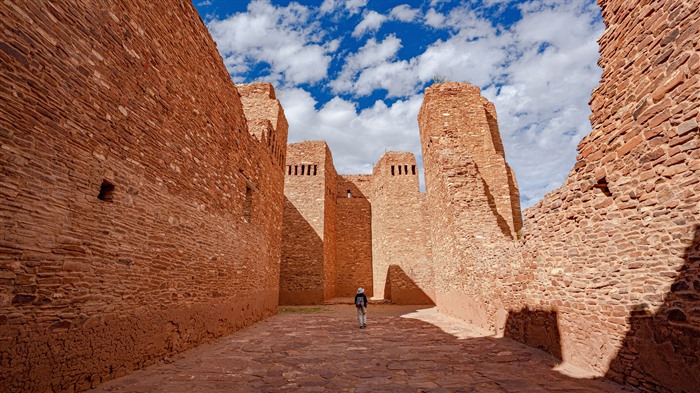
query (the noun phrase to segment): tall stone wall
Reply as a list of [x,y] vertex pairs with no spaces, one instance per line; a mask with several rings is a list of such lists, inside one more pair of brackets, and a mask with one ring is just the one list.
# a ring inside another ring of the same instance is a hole
[[607,27],[600,41],[602,78],[591,99],[593,132],[581,141],[576,165],[563,186],[526,211],[526,257],[533,265],[533,278],[528,287],[531,304],[558,311],[564,359],[606,374],[613,379],[653,391],[697,391],[700,384],[700,274],[698,250],[700,215],[700,159],[698,122],[700,118],[700,1],[672,1],[636,2],[612,0],[600,2]]
[[[276,312],[283,194],[283,160],[248,133],[242,102],[207,31],[190,2],[170,1],[158,3],[130,0],[107,4],[89,1],[52,3],[40,1],[6,2],[0,10],[3,40],[0,45],[1,83],[0,128],[0,376],[3,391],[41,392],[82,390],[250,324]],[[273,132],[287,134],[279,122]],[[286,141],[280,139],[282,158]]]
[[336,252],[337,256],[337,273],[335,295],[339,297],[349,297],[355,295],[358,287],[363,287],[368,297],[373,296],[372,265],[372,226],[371,195],[372,175],[343,175],[338,177],[337,186],[337,222],[336,226],[337,234]]
[[372,225],[373,287],[375,297],[391,299],[395,304],[432,304],[434,296],[432,263],[430,247],[430,236],[424,219],[425,195],[419,192],[418,172],[413,154],[409,153],[390,152],[384,154],[376,165],[373,172]]
[[518,229],[519,206],[511,202],[518,197],[514,180],[509,180],[509,169],[505,163],[493,107],[480,94],[480,88],[468,84],[451,82],[434,85],[426,89],[424,101],[418,117],[425,168],[428,220],[432,242],[432,254],[434,270],[436,304],[442,312],[456,316],[494,331],[501,331],[506,319],[506,310],[516,303],[522,291],[518,281],[523,279],[523,264],[517,244],[513,239]]
[[335,203],[336,183],[332,160],[326,143],[313,141],[290,144],[287,149],[284,192],[285,196],[280,285],[280,304],[319,304],[332,295],[332,288],[335,284],[335,261],[331,259],[335,253],[335,208],[330,206],[329,200]]

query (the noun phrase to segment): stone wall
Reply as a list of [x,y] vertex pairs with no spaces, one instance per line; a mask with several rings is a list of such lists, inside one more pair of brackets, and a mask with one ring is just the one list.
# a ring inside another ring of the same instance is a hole
[[602,79],[591,99],[593,132],[581,141],[576,165],[563,186],[526,211],[526,258],[533,263],[533,280],[527,285],[532,304],[558,310],[564,359],[606,374],[613,379],[653,391],[696,391],[700,383],[700,271],[697,252],[700,217],[700,159],[698,123],[700,119],[700,1],[662,1],[637,3],[619,1],[600,1],[607,28],[600,40]]
[[[328,243],[334,239],[335,214],[333,209],[329,208],[329,198],[335,203],[336,183],[332,160],[326,142],[302,142],[288,145],[284,189],[285,196],[280,285],[280,304],[321,304],[329,295],[329,286],[335,285],[335,273],[327,270],[335,268],[335,261],[329,261],[334,252],[329,249],[336,246]],[[333,281],[327,281],[332,277]]]
[[395,304],[432,304],[434,295],[432,265],[428,230],[424,219],[425,195],[419,191],[418,173],[415,158],[411,153],[388,152],[384,154],[374,168],[373,175],[372,221],[373,288],[375,297],[391,299]]
[[337,222],[336,226],[337,234],[337,273],[335,293],[339,297],[351,297],[355,295],[358,287],[363,287],[368,298],[373,296],[372,265],[372,215],[370,198],[371,194],[372,175],[343,175],[338,177],[337,186]]
[[434,271],[436,304],[441,312],[456,316],[494,331],[502,331],[507,316],[504,310],[516,304],[513,298],[522,291],[517,281],[523,279],[521,253],[516,242],[519,206],[511,201],[518,198],[514,179],[510,180],[497,129],[495,110],[480,94],[480,88],[464,83],[449,82],[431,86],[427,89],[418,119],[425,167],[428,220],[432,242],[432,255]]
[[42,392],[83,390],[252,323],[277,311],[284,155],[286,127],[281,125],[281,112],[271,130],[278,135],[277,153],[249,134],[241,100],[206,29],[189,1],[147,2],[128,0],[109,5],[88,1],[51,3],[40,1],[6,2],[0,11],[4,42],[0,43],[1,83],[0,130],[0,377],[4,391]]

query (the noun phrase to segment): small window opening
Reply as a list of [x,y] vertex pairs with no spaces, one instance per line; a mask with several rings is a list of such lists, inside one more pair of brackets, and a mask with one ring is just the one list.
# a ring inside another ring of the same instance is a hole
[[416,174],[416,170],[415,165],[412,165],[412,174],[414,175]]
[[301,175],[304,175],[305,173],[305,165],[301,165]]
[[394,166],[392,164],[391,169],[391,175],[394,176],[395,174],[394,170]]
[[298,167],[296,164],[294,167],[294,175],[298,175]]
[[408,173],[408,166],[406,165],[404,165],[404,174],[407,175]]
[[317,165],[314,165],[314,169],[313,174],[315,177],[317,174]]
[[401,175],[402,173],[402,169],[401,165],[398,165],[398,174]]
[[595,186],[596,188],[600,189],[603,194],[607,197],[611,197],[613,195],[612,194],[608,187],[608,183],[605,177],[604,177],[599,180]]
[[352,198],[351,191],[352,190],[347,190],[347,197],[348,199]]
[[114,195],[115,185],[110,182],[106,180],[103,180],[101,185],[100,187],[100,191],[98,195],[98,199],[108,202],[113,202]]
[[286,166],[288,167],[288,175],[291,175],[291,165]]
[[249,187],[246,187],[245,199],[244,203],[243,214],[243,218],[245,222],[250,222],[250,218],[252,213],[252,194],[253,190]]

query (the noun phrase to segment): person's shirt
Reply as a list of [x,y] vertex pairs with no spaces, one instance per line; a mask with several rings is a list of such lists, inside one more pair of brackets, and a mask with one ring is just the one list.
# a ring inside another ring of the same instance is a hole
[[358,298],[358,297],[363,299],[363,303],[364,307],[367,307],[367,298],[365,294],[363,293],[359,293],[361,294],[356,294],[354,303],[357,304]]

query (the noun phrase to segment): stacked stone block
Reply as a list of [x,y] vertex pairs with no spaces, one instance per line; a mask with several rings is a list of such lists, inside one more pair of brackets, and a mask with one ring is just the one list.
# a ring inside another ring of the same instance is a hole
[[370,199],[371,193],[372,175],[343,175],[338,177],[336,206],[337,212],[336,231],[337,241],[336,245],[337,261],[336,297],[351,297],[355,295],[358,287],[363,287],[368,298],[373,296],[372,265],[372,212]]
[[425,195],[419,191],[418,172],[413,154],[402,152],[387,152],[380,159],[373,170],[372,223],[372,244],[374,293],[376,297],[389,299],[395,304],[432,304],[434,293],[429,235],[423,213],[425,209]]
[[534,262],[534,280],[528,284],[532,302],[559,310],[565,359],[598,371],[616,380],[651,391],[696,391],[700,385],[700,272],[697,253],[700,216],[700,157],[698,124],[700,117],[700,2],[661,1],[638,3],[612,1],[600,1],[607,28],[600,40],[602,78],[591,99],[593,132],[581,141],[576,165],[564,185],[525,213],[528,228],[525,232],[527,259]]
[[504,309],[513,302],[508,294],[521,291],[518,284],[511,287],[510,280],[521,275],[522,261],[514,239],[519,229],[519,205],[512,202],[518,199],[518,192],[505,160],[493,106],[481,96],[479,88],[465,83],[450,82],[434,85],[426,89],[424,102],[418,117],[426,178],[427,206],[432,244],[436,303],[441,311],[500,332],[506,317]]
[[286,129],[282,115],[268,119],[279,138],[278,155],[250,134],[241,100],[203,23],[190,2],[165,1],[158,4],[133,0],[107,4],[89,1],[52,3],[39,1],[5,2],[0,11],[3,39],[0,45],[0,98],[0,376],[3,391],[43,392],[84,390],[250,324],[276,312],[279,286],[279,257],[283,195],[283,163]]
[[335,295],[335,223],[336,175],[329,149],[325,142],[310,141],[288,145],[284,187],[285,199],[283,230],[280,288],[280,304],[321,304]]

